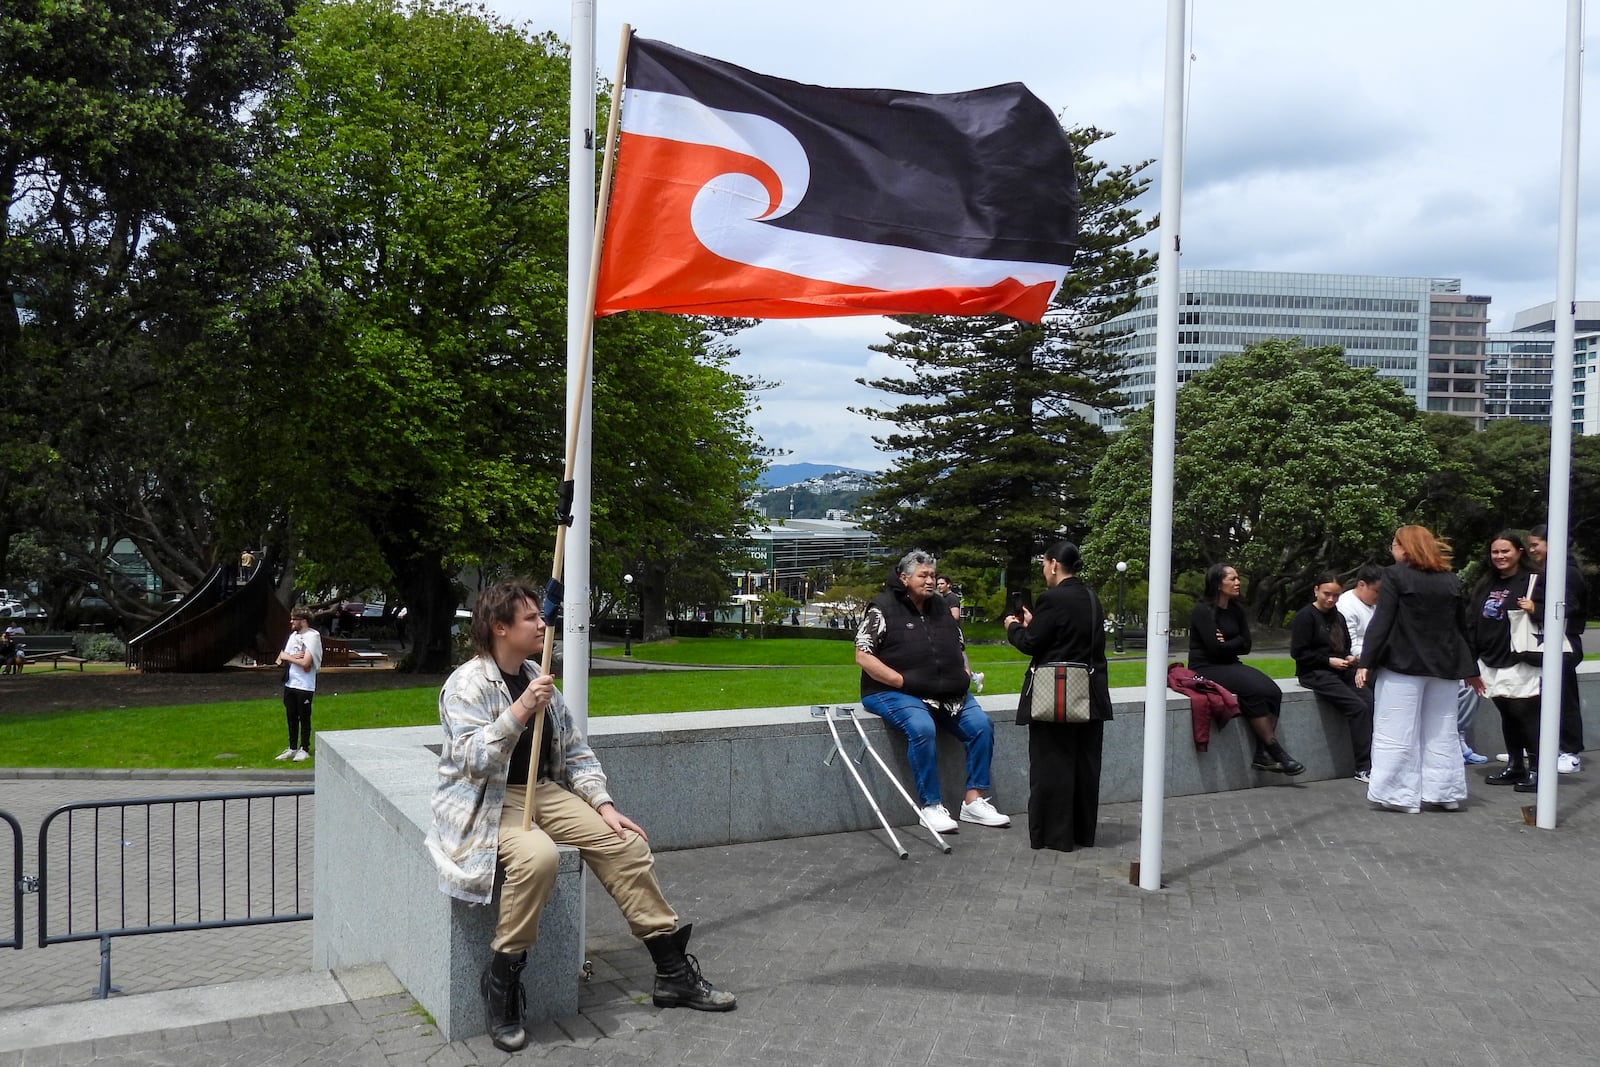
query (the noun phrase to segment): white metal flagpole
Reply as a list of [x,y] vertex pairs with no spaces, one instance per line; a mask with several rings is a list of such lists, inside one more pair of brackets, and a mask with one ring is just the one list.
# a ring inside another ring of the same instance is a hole
[[1156,890],[1161,887],[1166,755],[1166,671],[1171,620],[1170,611],[1172,530],[1180,238],[1184,129],[1186,0],[1168,0],[1167,10],[1158,277],[1157,352],[1152,439],[1152,480],[1148,582],[1143,774],[1140,863],[1137,882],[1141,889]]
[[1547,560],[1544,580],[1547,609],[1545,618],[1546,652],[1543,660],[1536,826],[1552,830],[1556,825],[1562,668],[1561,641],[1565,630],[1572,428],[1572,377],[1575,328],[1575,283],[1577,252],[1578,198],[1582,65],[1583,0],[1567,0],[1564,95],[1561,147],[1556,297],[1554,305],[1555,334],[1552,367],[1551,444],[1548,498]]
[[595,209],[596,114],[595,67],[595,0],[572,0],[570,44],[568,324],[567,331],[567,404],[569,421],[578,428],[573,467],[572,524],[564,544],[563,664],[562,693],[580,726],[586,727],[589,689],[591,577],[590,573],[592,449],[592,362],[587,358],[592,310],[587,299],[592,270]]

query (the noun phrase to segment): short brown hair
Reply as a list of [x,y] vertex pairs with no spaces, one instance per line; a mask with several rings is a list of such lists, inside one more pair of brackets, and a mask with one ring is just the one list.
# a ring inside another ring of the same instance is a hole
[[289,614],[290,620],[299,619],[305,619],[309,624],[313,619],[312,614],[308,608],[302,607],[296,607],[290,610]]
[[481,591],[474,606],[470,629],[474,649],[482,656],[489,657],[493,654],[493,629],[496,624],[509,624],[515,621],[521,605],[525,601],[542,610],[542,594],[526,582],[498,582]]

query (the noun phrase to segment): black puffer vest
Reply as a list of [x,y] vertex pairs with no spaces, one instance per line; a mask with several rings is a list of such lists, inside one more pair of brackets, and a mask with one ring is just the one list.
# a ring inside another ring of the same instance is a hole
[[[943,598],[933,593],[924,602],[920,612],[915,608],[899,574],[895,571],[886,590],[871,602],[884,615],[886,626],[876,656],[904,676],[904,683],[900,691],[912,696],[949,702],[962,700],[970,684],[964,662],[960,629]],[[863,697],[895,690],[862,671],[860,692]]]

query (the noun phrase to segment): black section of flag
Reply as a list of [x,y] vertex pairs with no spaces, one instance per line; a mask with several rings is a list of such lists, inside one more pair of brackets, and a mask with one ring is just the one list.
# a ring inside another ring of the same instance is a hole
[[766,224],[788,229],[977,259],[1070,264],[1077,239],[1077,184],[1070,143],[1048,107],[1018,82],[955,94],[926,94],[896,90],[825,88],[764,75],[659,42],[635,37],[626,78],[630,88],[690,97],[711,108],[761,115],[785,127],[802,145],[812,166],[809,190],[794,210]]

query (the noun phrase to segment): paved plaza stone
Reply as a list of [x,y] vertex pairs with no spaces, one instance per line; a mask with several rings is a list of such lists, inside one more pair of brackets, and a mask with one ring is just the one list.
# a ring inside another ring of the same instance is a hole
[[[183,987],[261,979],[286,992],[329,977],[309,974],[309,924],[119,940],[113,975],[126,992],[107,1004],[81,999],[95,978],[95,950],[68,946],[0,953],[0,1064],[456,1065],[505,1063],[742,1065],[1189,1064],[1594,1065],[1600,1050],[1600,773],[1561,778],[1561,828],[1542,832],[1523,822],[1530,796],[1484,785],[1478,769],[1465,810],[1408,815],[1371,810],[1359,782],[1272,780],[1261,788],[1167,801],[1163,890],[1148,893],[1129,883],[1129,863],[1139,857],[1139,804],[1103,807],[1099,847],[1070,854],[1030,851],[1022,816],[1010,831],[964,825],[948,857],[914,836],[901,862],[880,833],[852,833],[664,853],[658,862],[670,899],[696,930],[691,947],[712,981],[739,994],[739,1010],[723,1015],[656,1009],[649,1004],[650,959],[592,880],[587,925],[595,976],[582,990],[580,1016],[536,1029],[529,1049],[507,1056],[483,1038],[448,1044],[403,990],[340,985],[329,1001],[277,1011],[237,985],[211,986],[208,997],[240,1003],[238,1016],[180,1026]],[[41,1012],[60,1012],[59,1032],[21,1047],[4,1039]],[[70,799],[155,792],[66,779],[47,787]],[[132,1008],[143,1021],[136,1032],[93,1038],[98,1016]],[[17,814],[20,795],[40,784],[0,780],[0,808]],[[1023,797],[999,797],[1002,809],[1017,812]]]

